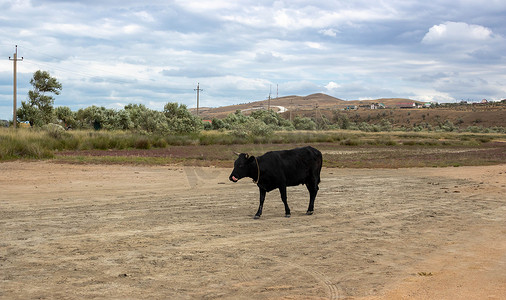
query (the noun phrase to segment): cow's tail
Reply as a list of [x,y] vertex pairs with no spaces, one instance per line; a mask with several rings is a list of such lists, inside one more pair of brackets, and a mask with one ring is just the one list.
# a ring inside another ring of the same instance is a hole
[[321,152],[318,149],[317,151],[317,167],[318,173],[317,171],[317,176],[316,181],[317,179],[317,184],[321,183],[320,182],[320,175],[322,167],[322,161],[323,161]]

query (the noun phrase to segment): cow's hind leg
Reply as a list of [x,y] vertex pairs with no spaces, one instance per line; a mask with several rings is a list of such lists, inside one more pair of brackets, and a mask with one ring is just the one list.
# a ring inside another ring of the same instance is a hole
[[310,195],[310,199],[308,209],[306,213],[306,215],[312,215],[314,211],[314,204],[317,193],[319,189],[318,185],[316,183],[312,182],[307,184],[306,185]]
[[280,195],[281,193],[281,198],[283,202],[285,209],[285,217],[290,217],[291,215],[289,207],[287,203],[287,195],[286,186],[281,186],[280,188],[279,186]]

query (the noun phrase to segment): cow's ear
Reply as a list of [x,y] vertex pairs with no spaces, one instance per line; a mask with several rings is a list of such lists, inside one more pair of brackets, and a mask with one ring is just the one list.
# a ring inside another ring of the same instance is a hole
[[255,160],[255,156],[249,156],[248,161],[248,163],[250,163],[254,161]]

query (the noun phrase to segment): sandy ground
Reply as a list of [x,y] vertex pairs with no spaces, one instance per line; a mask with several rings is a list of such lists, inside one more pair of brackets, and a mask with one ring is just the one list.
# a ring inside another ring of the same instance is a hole
[[258,204],[258,188],[247,178],[235,184],[227,181],[231,169],[166,166],[70,165],[48,162],[7,162],[0,165],[0,299],[7,299],[251,299],[506,299],[506,166],[408,169],[324,169],[314,216],[306,216],[308,194],[304,186],[288,188],[288,199],[292,212],[292,218],[285,218],[278,191],[268,193],[261,220],[252,220]]

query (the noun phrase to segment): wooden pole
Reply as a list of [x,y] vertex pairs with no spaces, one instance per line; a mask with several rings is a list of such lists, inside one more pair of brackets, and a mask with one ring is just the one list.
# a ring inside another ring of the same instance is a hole
[[[9,56],[9,60],[13,61],[13,128],[15,128],[16,130],[17,124],[17,118],[16,114],[17,108],[17,60],[18,62],[17,53],[17,44],[15,47],[16,49],[14,54],[14,58],[12,59]],[[20,60],[21,61],[23,60],[23,56]]]
[[199,82],[197,85],[197,88],[193,90],[197,91],[197,106],[196,115],[199,116],[199,92],[203,90],[199,88]]

